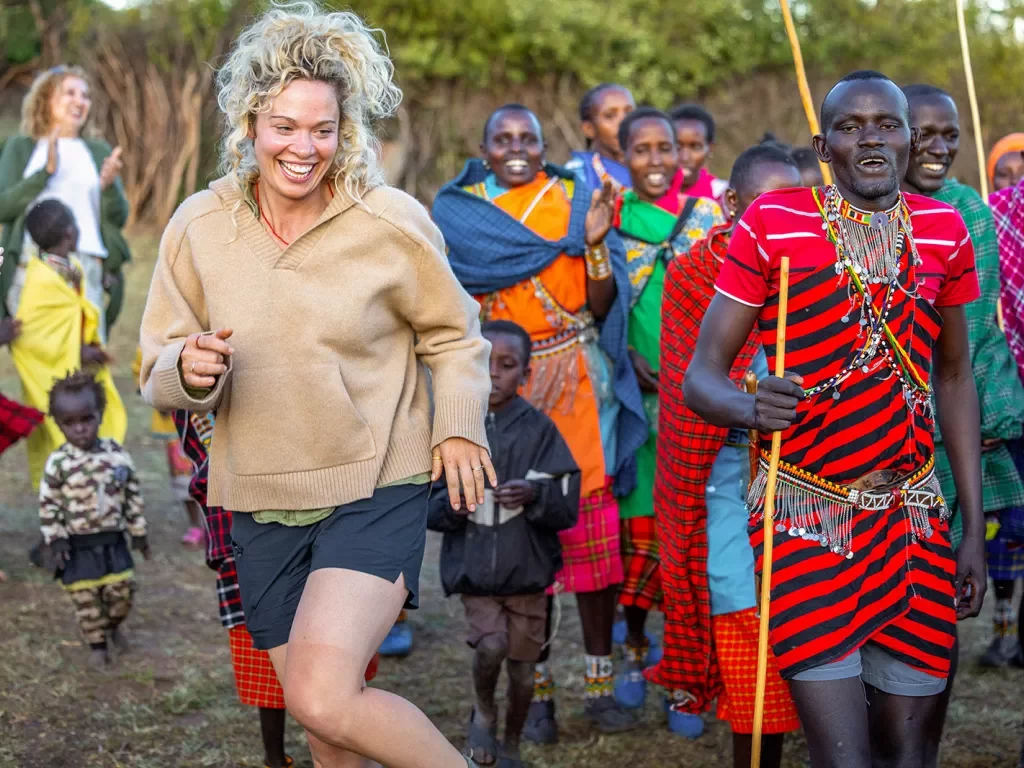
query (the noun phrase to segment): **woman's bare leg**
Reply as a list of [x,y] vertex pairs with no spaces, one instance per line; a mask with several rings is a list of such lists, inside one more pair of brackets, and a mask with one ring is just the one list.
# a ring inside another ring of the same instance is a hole
[[466,761],[417,708],[397,695],[364,686],[364,671],[403,607],[408,593],[401,575],[395,584],[368,574],[345,569],[329,568],[315,570],[309,576],[294,620],[288,645],[270,652],[276,668],[283,661],[284,673],[281,677],[288,710],[323,747],[341,748],[342,753],[328,755],[317,743],[318,759],[323,768],[348,767],[354,763],[328,761],[350,759],[346,752],[366,757],[391,768],[465,768]]

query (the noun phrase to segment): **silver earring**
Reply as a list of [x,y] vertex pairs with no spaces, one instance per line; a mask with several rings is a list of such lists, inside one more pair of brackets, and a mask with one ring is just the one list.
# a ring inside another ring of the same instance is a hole
[[486,170],[490,170],[491,167],[489,163],[485,158],[483,161],[483,166]]

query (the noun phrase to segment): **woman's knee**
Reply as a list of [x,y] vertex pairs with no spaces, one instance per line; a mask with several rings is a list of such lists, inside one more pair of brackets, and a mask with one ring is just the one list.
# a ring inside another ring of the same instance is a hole
[[306,675],[296,675],[290,667],[284,688],[285,704],[289,713],[309,732],[326,743],[347,749],[351,746],[356,726],[358,703],[357,698],[361,692],[361,684],[339,684],[336,678],[331,681]]

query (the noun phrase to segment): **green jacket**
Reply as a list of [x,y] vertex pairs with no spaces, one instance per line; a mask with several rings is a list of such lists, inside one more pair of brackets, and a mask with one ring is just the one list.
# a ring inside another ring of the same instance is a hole
[[[992,215],[982,198],[973,188],[951,179],[932,197],[955,207],[963,218],[972,240],[980,289],[980,298],[965,307],[973,370],[979,401],[982,439],[1012,440],[1021,436],[1024,419],[1024,392],[1004,334],[998,327],[996,306],[1000,289],[1000,269],[998,248]],[[982,455],[983,502],[984,512],[989,513],[1024,504],[1024,486],[1006,445]],[[949,461],[936,423],[936,464],[941,485],[952,510],[956,508],[956,493]],[[954,538],[959,541],[960,520],[958,514],[953,522]]]
[[[5,255],[4,263],[0,270],[0,319],[7,315],[6,298],[12,284],[22,249],[24,233],[24,218],[32,201],[42,193],[51,175],[44,168],[25,179],[23,175],[36,145],[36,139],[18,135],[4,142],[0,156],[0,223],[3,227],[0,243]],[[129,207],[120,177],[101,194],[100,215],[100,234],[108,253],[104,265],[105,273],[119,277],[124,264],[131,260],[130,250],[121,231],[129,215]],[[123,297],[123,280],[118,279],[109,291],[110,302],[107,308],[107,326],[111,326],[119,313]],[[108,144],[99,140],[84,139],[98,170],[113,151]]]

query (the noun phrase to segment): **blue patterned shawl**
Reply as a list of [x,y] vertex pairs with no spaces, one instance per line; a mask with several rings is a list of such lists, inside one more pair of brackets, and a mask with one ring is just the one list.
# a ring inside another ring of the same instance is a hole
[[[489,172],[479,159],[469,160],[460,175],[440,189],[434,201],[432,216],[446,239],[450,265],[464,288],[473,295],[488,294],[516,285],[533,277],[563,254],[582,257],[585,251],[585,221],[592,193],[572,172],[551,164],[544,166],[547,174],[575,182],[568,233],[560,241],[550,241],[540,236],[487,200],[467,192],[464,188],[484,181]],[[610,251],[617,296],[608,316],[599,323],[599,346],[613,363],[613,391],[621,406],[616,427],[617,442],[614,493],[621,496],[632,491],[636,480],[635,451],[646,441],[647,429],[641,395],[627,350],[627,326],[631,293],[623,246],[613,229],[606,240]]]

